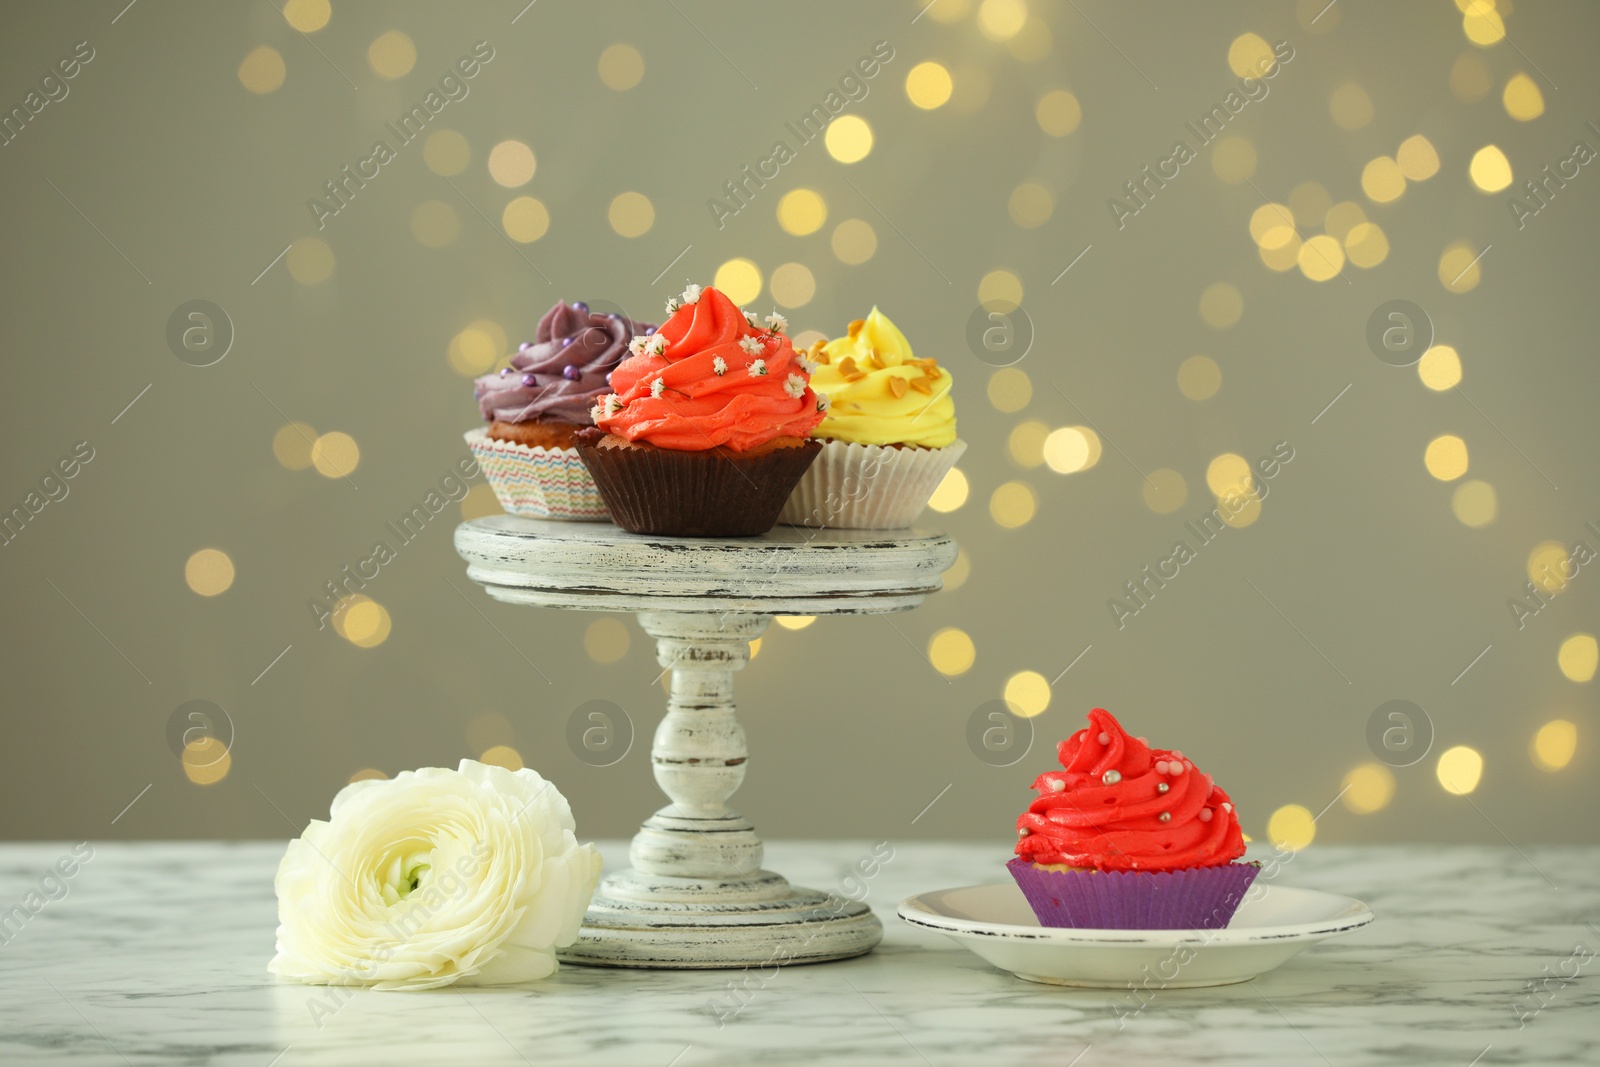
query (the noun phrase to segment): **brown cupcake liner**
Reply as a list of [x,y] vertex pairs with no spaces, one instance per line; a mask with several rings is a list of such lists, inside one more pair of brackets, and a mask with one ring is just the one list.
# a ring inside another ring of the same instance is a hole
[[581,431],[573,445],[590,473],[615,523],[629,532],[678,536],[713,537],[757,536],[770,530],[795,486],[822,448],[814,439],[790,446],[743,454],[719,447],[702,451],[679,451],[631,441],[616,447],[598,447],[604,432],[594,429]]

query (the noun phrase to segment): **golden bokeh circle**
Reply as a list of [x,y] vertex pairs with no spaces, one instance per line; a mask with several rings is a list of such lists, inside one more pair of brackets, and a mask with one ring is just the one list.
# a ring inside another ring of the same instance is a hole
[[737,305],[743,305],[752,301],[760,294],[763,283],[761,272],[755,263],[745,258],[738,257],[727,260],[719,266],[714,276],[713,285]]
[[1236,286],[1225,282],[1217,282],[1207,287],[1202,293],[1198,303],[1199,314],[1206,324],[1218,330],[1234,325],[1241,317],[1243,310],[1242,294]]
[[1543,725],[1535,734],[1530,743],[1530,755],[1537,767],[1548,772],[1560,771],[1570,763],[1575,753],[1577,744],[1577,725],[1569,720],[1555,719]]
[[520,140],[506,139],[494,145],[487,158],[487,167],[491,177],[497,184],[507,188],[517,188],[530,182],[537,171],[537,158],[530,146]]
[[1194,401],[1203,401],[1213,396],[1219,391],[1222,380],[1220,367],[1215,361],[1205,355],[1196,355],[1188,358],[1180,364],[1177,374],[1177,380],[1180,391],[1187,399]]
[[414,207],[410,216],[410,228],[417,241],[426,247],[441,248],[453,243],[459,235],[459,219],[453,206],[440,200],[427,200]]
[[1001,42],[1009,40],[1022,30],[1028,19],[1028,9],[1025,0],[981,0],[977,14],[977,22],[981,33],[992,40]]
[[1278,62],[1271,46],[1264,38],[1253,32],[1247,32],[1236,37],[1230,44],[1227,55],[1228,68],[1239,78],[1259,79]]
[[1021,410],[1030,403],[1033,391],[1031,380],[1025,371],[1014,367],[1000,368],[992,373],[987,384],[986,393],[991,404],[996,410],[1006,413],[1014,413]]
[[848,164],[858,162],[871,152],[874,142],[873,130],[864,118],[851,114],[843,114],[829,123],[824,134],[824,143],[830,156],[839,162]]
[[464,171],[470,163],[471,155],[469,144],[464,136],[456,131],[448,129],[438,129],[428,135],[423,144],[423,155],[425,163],[432,172],[444,176],[454,176]]
[[286,0],[282,9],[283,17],[291,27],[303,33],[312,33],[324,28],[331,18],[331,6],[329,0]]
[[1300,804],[1289,804],[1276,809],[1268,820],[1267,838],[1277,848],[1289,851],[1298,851],[1310,845],[1316,837],[1316,821],[1310,810]]
[[1404,177],[1410,181],[1425,181],[1438,172],[1440,163],[1437,151],[1429,139],[1419,133],[1403,140],[1396,153],[1396,161]]
[[249,52],[242,60],[237,70],[237,76],[241,84],[251,92],[263,95],[275,91],[282,85],[286,75],[286,67],[280,52],[264,44]]
[[203,597],[215,597],[229,589],[235,580],[235,567],[227,552],[213,548],[202,548],[189,556],[185,563],[184,576],[187,586],[194,592]]
[[1469,461],[1467,445],[1461,437],[1450,433],[1433,438],[1425,448],[1424,463],[1430,475],[1441,481],[1453,481],[1463,476],[1468,471]]
[[775,302],[785,308],[792,309],[801,307],[809,303],[815,294],[816,284],[813,274],[805,265],[797,262],[783,263],[774,269],[768,283],[769,290]]
[[1515,120],[1525,122],[1533,120],[1544,113],[1545,105],[1543,94],[1536,82],[1527,73],[1519,72],[1509,79],[1502,93],[1502,102],[1507,114]]
[[810,188],[801,187],[787,192],[780,199],[777,206],[777,216],[780,226],[788,233],[798,236],[804,236],[815,232],[823,226],[827,217],[827,205],[821,194]]
[[612,229],[622,237],[635,238],[649,232],[654,225],[655,215],[653,204],[644,194],[634,191],[625,191],[612,199],[608,211],[608,221]]
[[1082,113],[1080,103],[1074,94],[1064,89],[1053,89],[1041,95],[1036,103],[1035,118],[1042,131],[1053,137],[1063,137],[1075,131],[1081,123]]
[[1350,82],[1337,87],[1329,98],[1329,111],[1335,123],[1342,129],[1349,131],[1359,130],[1370,123],[1374,114],[1374,107],[1371,99],[1361,84]]
[[517,243],[532,243],[543,237],[548,231],[550,218],[548,210],[542,201],[532,196],[519,196],[510,201],[502,211],[502,226],[507,235]]
[[1329,235],[1319,234],[1305,241],[1299,252],[1298,265],[1303,275],[1312,281],[1325,281],[1338,276],[1345,262],[1345,253],[1339,242]]
[[294,471],[308,469],[312,464],[312,450],[317,433],[309,423],[291,422],[281,427],[274,434],[272,447],[275,458],[286,469]]
[[1014,223],[1023,229],[1035,229],[1045,224],[1054,212],[1055,200],[1050,189],[1040,181],[1029,180],[1016,185],[1008,199],[1008,212]]
[[645,66],[641,53],[630,44],[616,43],[606,48],[599,57],[598,72],[603,84],[614,91],[625,91],[638,85],[644,76]]
[[1024,293],[1024,287],[1019,277],[1008,269],[994,269],[985,274],[978,284],[977,295],[980,304],[987,310],[1008,314],[1020,307]]
[[328,478],[345,478],[356,469],[360,460],[360,451],[356,441],[348,434],[341,431],[334,431],[317,436],[311,451],[312,464],[319,473]]
[[1417,369],[1419,377],[1424,385],[1432,391],[1445,391],[1458,385],[1462,379],[1462,366],[1458,353],[1451,345],[1434,345],[1426,351],[1418,362]]
[[1186,501],[1188,492],[1187,484],[1178,471],[1167,468],[1160,468],[1150,472],[1140,483],[1144,502],[1149,509],[1158,514],[1170,514],[1178,510]]
[[1256,151],[1252,143],[1243,136],[1231,136],[1219,140],[1212,149],[1211,164],[1213,171],[1219,179],[1230,184],[1238,184],[1251,178],[1255,173],[1258,161]]
[[991,495],[989,506],[991,517],[1001,528],[1014,529],[1026,525],[1036,515],[1038,502],[1036,493],[1026,482],[1010,481],[997,487]]
[[1025,670],[1016,673],[1008,678],[1003,689],[1003,697],[1013,713],[1021,717],[1030,718],[1043,713],[1050,704],[1052,693],[1050,682],[1040,673],[1030,670]]
[[830,245],[835,257],[847,265],[857,265],[871,259],[875,253],[877,245],[876,233],[870,223],[858,218],[843,220],[832,233]]
[[927,651],[928,657],[935,669],[947,676],[957,676],[971,669],[975,661],[975,645],[971,638],[964,630],[952,626],[936,631],[929,640]]
[[949,71],[945,66],[937,62],[929,60],[917,64],[908,72],[905,82],[905,91],[912,104],[923,110],[935,109],[946,103],[952,94],[953,82]]
[[1435,768],[1436,779],[1445,791],[1454,795],[1466,795],[1475,791],[1480,782],[1484,766],[1483,755],[1470,746],[1458,745],[1450,748],[1441,753]]
[[585,652],[593,662],[604,665],[618,662],[626,656],[631,643],[629,630],[623,622],[612,618],[601,618],[593,621],[586,627],[583,638]]
[[1584,683],[1592,680],[1600,663],[1600,645],[1592,634],[1578,633],[1565,638],[1559,647],[1557,657],[1559,670],[1570,681]]
[[1497,519],[1498,503],[1496,491],[1490,483],[1476,479],[1468,479],[1457,486],[1452,496],[1452,512],[1461,523],[1472,528],[1480,528],[1491,524]]
[[1343,778],[1341,800],[1347,809],[1356,814],[1369,814],[1379,811],[1388,806],[1394,795],[1396,784],[1395,776],[1389,767],[1379,762],[1369,761],[1352,768]]
[[185,745],[180,756],[182,769],[186,777],[194,784],[205,786],[214,784],[226,778],[231,768],[231,753],[226,744],[216,737],[203,736]]
[[342,628],[338,628],[345,639],[359,648],[373,648],[383,643],[390,634],[392,625],[390,615],[382,605],[364,596],[354,597],[343,613]]
[[953,467],[946,474],[932,495],[927,506],[936,512],[947,513],[952,512],[964,505],[968,498],[970,490],[969,482],[965,474],[959,468]]
[[307,236],[294,240],[285,256],[286,267],[294,281],[304,285],[320,284],[330,278],[335,268],[335,258],[330,246],[319,238]]
[[1037,420],[1027,420],[1014,427],[1008,437],[1008,451],[1013,461],[1026,468],[1032,468],[1044,464],[1044,445],[1050,433],[1050,428],[1045,424]]
[[397,29],[384,32],[369,45],[367,55],[369,66],[379,76],[387,80],[396,80],[411,72],[415,65],[417,53],[413,40],[405,33]]

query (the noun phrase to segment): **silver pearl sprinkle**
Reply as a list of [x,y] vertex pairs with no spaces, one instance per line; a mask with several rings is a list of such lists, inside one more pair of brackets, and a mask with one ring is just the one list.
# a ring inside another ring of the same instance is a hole
[[1115,785],[1121,781],[1122,777],[1119,771],[1114,769],[1104,772],[1102,778],[1103,785]]
[[1169,784],[1165,782],[1160,782],[1157,787],[1158,794],[1164,794],[1168,792],[1170,788]]
[[1019,838],[1026,837],[1030,835],[1030,830],[1024,826],[1023,828],[1019,828],[1018,833]]
[[1163,812],[1158,815],[1158,821],[1164,823],[1170,822],[1172,815],[1168,812]]

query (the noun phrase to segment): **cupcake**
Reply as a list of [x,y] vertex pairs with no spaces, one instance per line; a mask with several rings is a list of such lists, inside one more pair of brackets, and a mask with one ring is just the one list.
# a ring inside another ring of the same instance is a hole
[[606,508],[572,443],[576,432],[592,425],[591,410],[596,400],[608,391],[607,375],[623,360],[630,340],[655,328],[615,314],[592,313],[586,303],[557,303],[540,319],[534,341],[523,343],[506,368],[475,380],[475,395],[488,427],[467,432],[466,439],[504,509],[512,514],[541,518],[600,520],[607,518]]
[[1057,746],[1063,770],[1042,773],[1031,787],[1040,795],[1017,821],[1016,857],[1006,864],[1043,926],[1114,929],[1224,929],[1259,870],[1259,864],[1234,862],[1246,852],[1239,823],[1228,795],[1178,750],[1152,749],[1143,738],[1130,738],[1110,712],[1097,708],[1088,713],[1089,725]]
[[574,442],[616,524],[632,532],[689,536],[751,536],[769,531],[788,496],[822,446],[808,436],[822,416],[820,399],[811,390],[806,369],[784,334],[787,324],[781,315],[769,315],[763,325],[715,289],[689,285],[681,298],[668,301],[669,318],[655,334],[633,338],[632,355],[611,374],[611,392],[600,398],[593,411],[594,428],[580,432]]
[[935,490],[967,446],[957,438],[951,375],[931,358],[917,359],[903,333],[874,306],[867,319],[850,322],[847,337],[813,345],[809,354],[814,363],[812,386],[827,399],[826,415],[813,434],[823,442],[822,452],[784,507],[781,522],[815,528],[891,529],[909,526],[920,514]]

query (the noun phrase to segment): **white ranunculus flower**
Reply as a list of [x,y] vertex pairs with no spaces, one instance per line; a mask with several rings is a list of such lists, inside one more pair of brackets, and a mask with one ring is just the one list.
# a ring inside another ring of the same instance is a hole
[[558,968],[555,949],[573,944],[600,873],[601,857],[592,844],[578,844],[569,803],[555,787],[529,768],[516,772],[463,759],[458,770],[425,768],[386,780],[365,780],[348,785],[334,798],[328,822],[313,820],[299,839],[291,841],[275,878],[279,913],[276,954],[268,971],[304,983],[369,986],[379,989],[426,989],[455,983],[500,984],[543,979]]

